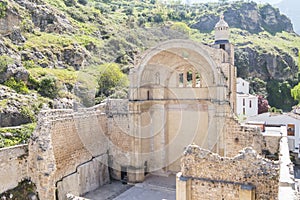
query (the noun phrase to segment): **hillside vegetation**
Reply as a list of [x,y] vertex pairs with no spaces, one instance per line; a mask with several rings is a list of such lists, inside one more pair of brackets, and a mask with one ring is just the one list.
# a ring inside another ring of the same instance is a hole
[[[154,0],[129,1],[121,0],[1,0],[0,5],[0,35],[0,97],[0,127],[17,126],[23,124],[35,122],[37,113],[42,109],[53,108],[72,108],[73,101],[79,102],[84,106],[90,106],[100,102],[108,96],[112,98],[123,98],[127,96],[128,79],[126,75],[134,64],[135,56],[162,41],[173,39],[191,39],[198,42],[209,43],[213,42],[214,33],[213,29],[218,20],[220,14],[224,13],[225,19],[231,27],[231,42],[236,45],[236,65],[238,69],[238,75],[250,81],[253,93],[265,95],[271,105],[288,111],[296,103],[291,96],[290,91],[298,82],[298,68],[300,41],[300,37],[294,33],[290,20],[276,9],[269,5],[258,5],[254,3],[238,2],[221,4],[215,3],[184,5],[171,1],[167,5]],[[7,137],[3,132],[1,139]]]

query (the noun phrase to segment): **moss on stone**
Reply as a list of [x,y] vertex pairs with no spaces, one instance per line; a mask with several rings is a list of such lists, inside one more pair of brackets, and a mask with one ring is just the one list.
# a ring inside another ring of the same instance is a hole
[[39,200],[38,195],[36,191],[36,185],[32,182],[29,180],[23,180],[23,181],[19,183],[17,187],[2,194],[0,194],[0,198],[2,199],[6,199],[23,200]]

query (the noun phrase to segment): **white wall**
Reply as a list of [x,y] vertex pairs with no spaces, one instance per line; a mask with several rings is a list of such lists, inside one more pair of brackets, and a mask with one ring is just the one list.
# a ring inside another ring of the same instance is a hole
[[241,78],[237,78],[237,93],[249,94],[249,82],[246,81]]
[[255,95],[243,94],[237,94],[237,115],[243,115],[248,117],[249,116],[253,116],[258,114],[258,97],[254,96]]

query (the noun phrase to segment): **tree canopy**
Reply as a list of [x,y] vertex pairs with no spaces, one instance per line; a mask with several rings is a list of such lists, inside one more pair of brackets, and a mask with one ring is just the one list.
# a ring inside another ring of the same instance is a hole
[[98,102],[109,96],[113,94],[118,90],[122,90],[128,86],[128,81],[127,77],[120,69],[117,63],[108,63],[99,66],[99,75],[97,79],[98,85],[98,91],[96,97],[99,97]]

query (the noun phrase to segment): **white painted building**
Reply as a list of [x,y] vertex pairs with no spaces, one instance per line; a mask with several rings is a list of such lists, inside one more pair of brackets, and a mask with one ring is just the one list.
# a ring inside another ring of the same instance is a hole
[[[297,114],[290,112],[292,113],[276,114],[270,113],[266,113],[260,114],[256,116],[250,117],[247,119],[246,123],[251,124],[259,125],[264,124],[265,128],[274,127],[285,126],[286,128],[288,139],[289,150],[295,153],[299,153],[300,139],[300,116]],[[266,131],[262,129],[262,132]]]
[[237,102],[236,100],[237,106],[237,115],[240,116],[245,116],[249,117],[250,116],[254,116],[258,114],[258,97],[253,95],[249,94],[249,82],[246,81],[241,78],[237,78]]

